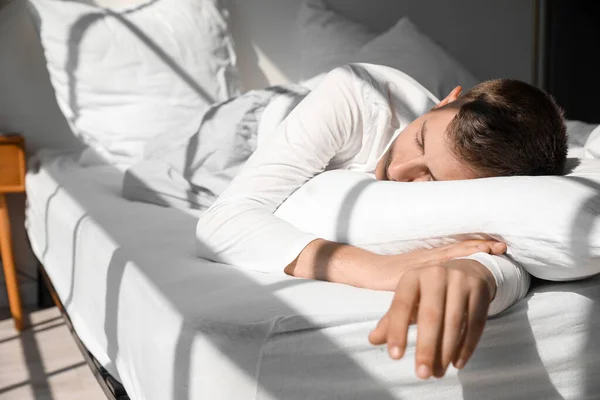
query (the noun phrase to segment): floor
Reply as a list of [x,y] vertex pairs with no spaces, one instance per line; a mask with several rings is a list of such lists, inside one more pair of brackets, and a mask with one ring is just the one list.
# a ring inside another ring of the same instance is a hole
[[56,400],[105,400],[106,398],[78,349],[58,310],[53,307],[47,309],[29,312],[30,326],[19,334],[15,331],[7,309],[0,308],[0,400],[27,400],[31,399]]

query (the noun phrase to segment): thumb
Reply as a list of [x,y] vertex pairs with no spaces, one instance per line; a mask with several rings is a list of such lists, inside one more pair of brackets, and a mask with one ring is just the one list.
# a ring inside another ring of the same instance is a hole
[[507,245],[505,243],[501,242],[494,242],[490,247],[490,249],[489,254],[496,255],[500,255],[505,253],[507,249]]

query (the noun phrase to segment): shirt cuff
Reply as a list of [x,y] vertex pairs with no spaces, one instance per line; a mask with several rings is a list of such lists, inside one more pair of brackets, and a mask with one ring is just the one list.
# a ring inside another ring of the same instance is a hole
[[505,256],[499,256],[491,255],[487,253],[480,252],[466,257],[460,257],[456,259],[470,259],[478,262],[492,272],[495,280],[497,289],[494,299],[491,301],[488,313],[489,316],[497,315],[525,297],[528,291],[530,284],[530,275],[517,263]]

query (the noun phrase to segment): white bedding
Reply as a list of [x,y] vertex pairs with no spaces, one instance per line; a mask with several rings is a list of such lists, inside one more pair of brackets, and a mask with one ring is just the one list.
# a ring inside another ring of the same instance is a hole
[[197,215],[192,212],[127,201],[119,197],[122,174],[108,166],[79,166],[75,157],[45,155],[37,169],[33,162],[27,178],[28,210],[28,231],[34,251],[44,265],[79,334],[86,346],[124,385],[132,399],[184,400],[189,399],[440,399],[596,399],[600,386],[595,372],[600,366],[600,318],[596,302],[600,297],[600,279],[537,287],[526,299],[489,323],[476,353],[464,371],[450,370],[446,379],[421,382],[414,376],[414,329],[411,333],[407,357],[398,363],[389,360],[384,349],[370,346],[366,336],[389,305],[391,293],[357,289],[349,286],[254,273],[200,260],[195,255],[194,237]]

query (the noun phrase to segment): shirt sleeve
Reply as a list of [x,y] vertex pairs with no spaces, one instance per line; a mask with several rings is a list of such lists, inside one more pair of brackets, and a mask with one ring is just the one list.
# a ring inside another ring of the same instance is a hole
[[361,142],[364,129],[368,128],[371,108],[366,105],[356,81],[360,78],[351,65],[331,71],[321,85],[308,95],[288,116],[271,136],[256,150],[238,175],[216,201],[199,219],[196,232],[196,244],[198,256],[214,261],[263,272],[281,273],[316,236],[299,230],[287,222],[273,215],[277,208],[296,190],[314,176],[324,171],[332,159],[342,153],[351,158],[353,152],[344,150],[355,141]]
[[531,279],[529,273],[519,264],[505,256],[499,256],[491,255],[487,253],[480,252],[466,257],[461,257],[457,259],[469,259],[480,262],[482,265],[490,270],[494,276],[497,288],[495,296],[490,305],[488,315],[491,316],[498,314],[525,297],[529,289]]

